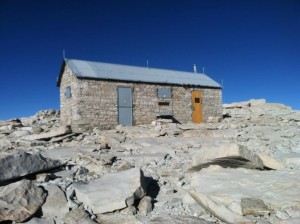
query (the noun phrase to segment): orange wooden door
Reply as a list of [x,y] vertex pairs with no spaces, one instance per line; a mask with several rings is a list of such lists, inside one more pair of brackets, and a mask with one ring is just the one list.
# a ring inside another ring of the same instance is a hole
[[203,121],[202,114],[202,99],[201,92],[197,91],[193,91],[192,94],[192,110],[193,108],[192,114],[193,122],[196,123],[201,123]]

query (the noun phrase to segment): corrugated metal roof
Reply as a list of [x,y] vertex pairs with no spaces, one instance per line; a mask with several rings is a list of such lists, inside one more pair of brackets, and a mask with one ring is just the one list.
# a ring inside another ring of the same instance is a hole
[[75,76],[83,78],[91,78],[113,80],[129,81],[149,83],[172,84],[189,85],[193,85],[209,87],[221,88],[220,84],[219,84],[210,78],[206,75],[197,73],[190,72],[176,71],[170,70],[142,67],[123,65],[106,63],[98,62],[93,62],[80,60],[70,59],[66,59],[66,63],[72,71]]

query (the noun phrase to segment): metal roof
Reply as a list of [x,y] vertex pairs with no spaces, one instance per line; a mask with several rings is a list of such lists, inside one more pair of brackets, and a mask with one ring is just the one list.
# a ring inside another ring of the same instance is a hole
[[[75,76],[82,78],[90,78],[110,80],[131,81],[135,82],[152,83],[186,85],[193,85],[207,87],[221,88],[220,84],[208,77],[207,75],[198,73],[179,71],[142,67],[114,64],[109,63],[95,62],[72,59],[65,59],[65,62],[72,71]],[[59,87],[60,78],[62,77],[59,77],[58,84]]]

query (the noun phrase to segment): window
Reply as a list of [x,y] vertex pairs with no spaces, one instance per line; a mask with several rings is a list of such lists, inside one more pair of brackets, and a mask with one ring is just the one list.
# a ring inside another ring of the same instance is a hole
[[158,105],[161,106],[169,106],[170,104],[170,102],[158,102]]
[[195,98],[195,103],[200,103],[200,98]]
[[167,87],[161,87],[163,88],[158,88],[157,90],[157,94],[158,98],[167,99],[168,99],[172,98],[171,93],[171,88]]
[[67,87],[66,88],[65,93],[65,97],[66,99],[71,98],[72,94],[71,96],[71,87],[69,86]]

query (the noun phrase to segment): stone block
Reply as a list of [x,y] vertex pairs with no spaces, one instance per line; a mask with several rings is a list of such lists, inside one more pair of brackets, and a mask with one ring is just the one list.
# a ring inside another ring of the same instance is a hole
[[110,212],[121,209],[133,204],[136,199],[141,198],[145,195],[146,191],[146,187],[144,178],[143,173],[139,168],[134,168],[128,170],[115,173],[110,173],[106,174],[99,179],[90,182],[85,184],[83,183],[74,183],[75,192],[77,199],[87,205],[92,209],[95,214]]

